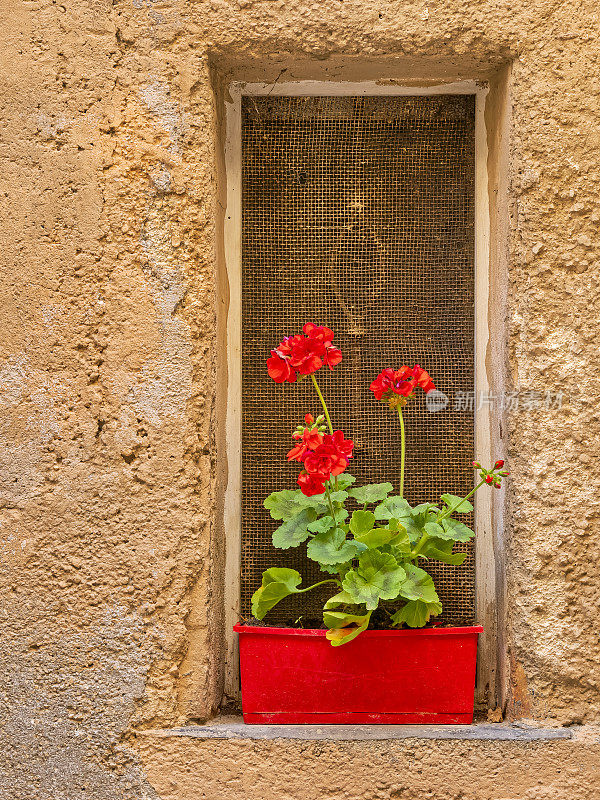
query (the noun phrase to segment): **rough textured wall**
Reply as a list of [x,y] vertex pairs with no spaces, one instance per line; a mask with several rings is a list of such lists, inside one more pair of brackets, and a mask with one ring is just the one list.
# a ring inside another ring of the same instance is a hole
[[[507,334],[509,387],[524,391],[562,390],[568,400],[562,409],[509,411],[503,432],[514,475],[507,518],[507,622],[501,621],[508,652],[510,713],[567,723],[598,720],[598,468],[597,300],[599,275],[595,232],[600,219],[598,153],[598,16],[595,0],[485,0],[474,7],[457,1],[420,3],[361,0],[285,3],[281,0],[92,0],[2,3],[0,177],[2,206],[0,383],[1,670],[3,797],[127,798],[154,797],[126,740],[132,727],[163,726],[209,715],[220,698],[221,603],[219,578],[222,550],[216,458],[222,415],[216,414],[217,318],[227,296],[216,290],[217,221],[222,213],[215,176],[219,138],[213,86],[224,87],[228,77],[356,77],[484,79],[511,65],[512,123]],[[561,797],[546,764],[547,790],[522,797]],[[480,746],[482,771],[493,764]],[[510,752],[527,767],[529,754]]]

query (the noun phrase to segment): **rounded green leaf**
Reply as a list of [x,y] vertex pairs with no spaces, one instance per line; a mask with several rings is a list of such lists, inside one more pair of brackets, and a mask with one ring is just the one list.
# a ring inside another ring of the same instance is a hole
[[312,508],[306,508],[284,523],[275,530],[272,536],[273,545],[278,548],[283,549],[287,549],[298,546],[308,538],[310,534],[307,526],[316,519],[316,511]]
[[[329,515],[322,516],[308,525],[308,530],[315,533],[319,533],[327,531],[335,525],[334,519]],[[348,517],[348,511],[345,509],[340,509],[335,512],[335,520],[338,524]]]
[[459,542],[466,542],[475,536],[474,531],[464,524],[451,518],[443,519],[441,524],[444,532],[439,538],[450,539]]
[[404,566],[406,573],[406,578],[400,588],[399,594],[403,597],[409,600],[421,600],[424,602],[440,602],[432,579],[423,569],[407,562]]
[[270,512],[272,518],[276,520],[287,520],[292,518],[302,510],[303,506],[300,498],[303,493],[299,490],[284,490],[271,493],[263,502],[264,507]]
[[359,510],[353,512],[350,521],[350,530],[356,538],[365,534],[373,529],[375,522],[375,516],[372,512]]
[[393,555],[376,550],[368,550],[359,557],[358,567],[349,571],[343,580],[342,587],[353,599],[354,603],[365,603],[367,610],[374,610],[377,606],[380,599],[393,599],[398,596],[401,587],[406,577],[404,569],[399,566]]
[[325,603],[324,608],[328,610],[337,608],[341,605],[350,605],[354,604],[354,601],[350,595],[345,591],[341,591],[328,599]]
[[299,573],[295,570],[287,568],[271,568],[263,572],[261,587],[255,591],[251,599],[253,616],[259,619],[263,619],[267,612],[285,597],[298,592],[297,588],[302,579]]
[[389,498],[375,508],[374,514],[377,520],[389,520],[396,519],[405,529],[411,542],[418,542],[424,532],[420,521],[425,522],[428,520],[425,515],[422,519],[418,514],[416,521],[411,515],[413,510],[407,501],[403,498],[396,496]]
[[356,540],[366,545],[369,549],[381,547],[388,544],[392,544],[400,548],[404,548],[405,552],[410,551],[410,542],[405,528],[396,524],[392,529],[388,528],[375,528],[362,535],[356,535]]
[[356,545],[351,541],[347,541],[345,532],[339,528],[334,528],[318,534],[311,539],[307,546],[307,556],[313,560],[325,565],[336,564],[341,564],[354,558],[358,552]]
[[355,487],[349,491],[349,496],[355,499],[360,505],[377,503],[385,499],[393,489],[393,485],[388,482],[383,483],[370,484],[360,487]]
[[453,508],[454,512],[461,513],[468,513],[473,511],[473,505],[467,500],[452,494],[445,494],[441,496],[441,500],[446,504],[448,508]]
[[423,627],[429,620],[431,616],[436,616],[440,614],[442,610],[442,605],[439,601],[435,602],[427,603],[421,600],[413,600],[406,603],[406,605],[392,616],[392,624],[397,625],[406,624],[410,627],[414,628]]
[[352,561],[348,561],[343,563],[336,563],[329,565],[318,563],[321,571],[331,575],[340,575],[343,577],[346,573],[352,566]]
[[388,520],[392,518],[396,518],[402,521],[404,517],[410,517],[411,508],[408,502],[403,498],[398,496],[389,497],[376,507],[374,512],[377,520]]
[[429,522],[424,525],[424,529],[430,537],[437,537],[444,538],[444,531],[441,525],[437,523],[433,522]]
[[454,545],[454,541],[440,538],[430,538],[425,543],[419,555],[424,556],[429,559],[437,560],[452,565],[461,565],[467,556],[464,552],[453,553],[452,549]]
[[328,505],[324,495],[319,495],[307,497],[299,490],[284,490],[271,493],[263,502],[264,507],[269,511],[273,519],[286,521],[291,519],[304,509],[309,508],[314,508],[319,515],[327,511]]
[[343,473],[333,480],[336,480],[338,489],[342,490],[346,489],[354,483],[356,479],[348,473]]
[[348,492],[341,490],[330,491],[330,498],[333,503],[344,503],[348,496]]

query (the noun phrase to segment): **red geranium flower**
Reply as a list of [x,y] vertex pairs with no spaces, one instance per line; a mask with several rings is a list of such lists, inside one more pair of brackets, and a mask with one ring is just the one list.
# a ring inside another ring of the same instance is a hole
[[318,341],[326,346],[331,345],[334,335],[332,330],[324,326],[318,326],[310,322],[303,325],[303,332],[310,338]]
[[408,397],[414,389],[415,385],[412,372],[408,366],[403,366],[398,370],[387,368],[382,371],[372,383],[370,387],[378,400],[382,400],[384,396],[391,393],[405,397]]
[[[417,386],[421,388],[427,393],[436,388],[428,373],[417,364],[412,368],[404,365],[398,371],[388,368],[384,369],[371,384],[370,388],[378,400],[388,401],[392,407],[402,405],[407,401],[401,401],[399,398],[408,398]],[[395,394],[398,398],[394,398]]]
[[426,394],[433,390],[436,388],[428,373],[418,365],[415,365],[413,369],[413,375],[415,379],[418,386],[423,389]]
[[315,474],[310,474],[303,470],[298,477],[297,482],[302,492],[306,496],[311,496],[317,494],[321,494],[325,492],[325,483],[328,479],[329,475]]
[[306,454],[304,460],[305,469],[312,474],[317,473],[337,476],[344,472],[352,455],[352,451],[354,444],[352,440],[345,440],[342,431],[337,431],[332,435],[324,435],[322,443],[313,451]]
[[267,370],[270,377],[277,383],[289,382],[291,383],[296,381],[296,373],[290,364],[289,360],[279,356],[275,350],[271,350],[271,358],[267,359]]
[[297,444],[288,452],[287,457],[288,461],[296,460],[297,461],[303,461],[305,455],[309,450],[313,450],[321,445],[323,441],[323,436],[316,428],[310,429],[306,427],[302,433],[294,434],[293,438],[298,439],[302,439],[301,443]]
[[323,359],[325,355],[326,349],[324,345],[316,339],[301,337],[294,337],[299,340],[294,342],[292,348],[292,354],[290,360],[291,365],[301,374],[306,375],[310,374],[318,370],[324,363]]
[[[334,336],[333,331],[325,326],[319,326],[312,323],[306,323],[303,327],[304,335],[298,334],[283,339],[275,350],[271,351],[271,358],[267,360],[268,368],[268,373],[277,383],[292,382],[296,379],[296,373],[307,375],[314,373],[325,364],[331,369],[342,361],[341,351],[331,343]],[[288,366],[282,365],[279,361],[287,362]]]
[[345,458],[350,459],[352,455],[354,444],[353,440],[345,440],[343,432],[339,430],[334,432],[331,438],[332,438],[333,443],[338,450]]
[[331,346],[326,347],[324,358],[325,363],[332,371],[334,366],[340,363],[342,359],[342,353],[338,348],[331,345]]
[[385,393],[392,390],[394,377],[394,370],[390,368],[385,368],[370,385],[370,389],[374,393],[377,400],[382,400]]

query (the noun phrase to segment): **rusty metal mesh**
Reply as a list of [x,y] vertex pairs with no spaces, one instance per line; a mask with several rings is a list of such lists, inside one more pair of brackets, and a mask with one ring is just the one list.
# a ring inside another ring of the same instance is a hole
[[[453,410],[456,396],[474,390],[474,97],[457,95],[430,97],[244,97],[242,114],[242,184],[243,188],[242,297],[243,308],[242,559],[241,583],[243,614],[249,614],[251,596],[269,565],[298,568],[306,584],[326,577],[305,554],[305,546],[286,551],[273,549],[270,536],[276,525],[261,504],[269,491],[294,487],[299,468],[286,462],[292,431],[308,410],[316,416],[321,410],[310,381],[278,386],[267,376],[265,362],[270,350],[285,336],[300,332],[305,320],[332,327],[345,359],[331,374],[325,367],[316,374],[332,411],[333,424],[356,442],[349,471],[361,482],[399,481],[400,432],[397,417],[374,399],[368,385],[383,367],[421,363],[451,400],[446,411],[428,413],[422,394],[407,407],[407,499],[412,503],[438,499],[441,492],[466,493],[473,485],[474,420],[472,411]],[[429,567],[444,607],[444,622],[470,623],[474,614],[474,565],[472,545],[463,545],[470,555],[461,568],[431,562]],[[266,619],[275,624],[289,624],[302,615],[307,620],[319,618],[324,596],[316,592],[294,597],[275,608]]]

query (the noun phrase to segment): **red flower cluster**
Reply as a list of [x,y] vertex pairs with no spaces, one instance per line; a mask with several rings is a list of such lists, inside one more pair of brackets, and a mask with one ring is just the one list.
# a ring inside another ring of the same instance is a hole
[[341,350],[331,344],[335,333],[325,326],[318,326],[313,323],[307,323],[302,327],[305,335],[299,334],[285,338],[276,349],[271,351],[271,356],[267,361],[268,374],[276,383],[295,382],[297,374],[308,375],[315,372],[325,364],[331,369],[342,360]]
[[389,402],[390,406],[403,405],[417,387],[422,388],[425,393],[435,390],[435,386],[428,373],[417,364],[412,368],[405,365],[396,370],[389,368],[384,369],[371,384],[370,387],[378,401]]
[[335,431],[332,435],[319,433],[316,428],[305,428],[302,434],[298,437],[300,441],[288,454],[288,461],[295,460],[303,463],[304,467],[298,478],[298,484],[302,492],[307,496],[324,493],[325,489],[325,483],[333,476],[337,476],[344,472],[352,455],[354,444],[352,440],[346,440],[342,431]]
[[506,477],[510,474],[507,470],[503,470],[505,461],[501,459],[495,462],[494,467],[490,470],[484,469],[479,461],[472,461],[474,467],[480,471],[480,477],[487,485],[492,485],[496,488],[501,488],[502,478]]

